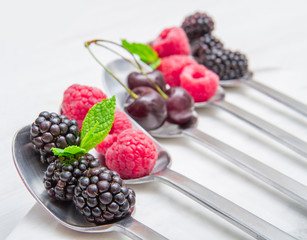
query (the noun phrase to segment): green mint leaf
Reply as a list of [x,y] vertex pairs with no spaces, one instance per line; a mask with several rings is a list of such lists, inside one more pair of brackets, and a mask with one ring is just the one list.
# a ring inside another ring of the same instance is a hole
[[93,106],[88,112],[82,124],[81,135],[81,142],[80,147],[86,149],[87,152],[92,149],[104,140],[104,139],[108,134],[113,124],[114,118],[114,114],[116,102],[115,95],[111,98],[105,99],[98,103]]
[[122,41],[122,46],[128,50],[130,52],[139,56],[141,61],[146,62],[144,63],[151,64],[156,62],[161,58],[159,58],[157,53],[155,50],[154,51],[150,45],[139,43],[130,43],[124,39]]
[[85,149],[78,146],[69,146],[64,149],[58,148],[51,148],[52,151],[54,155],[61,156],[69,156],[81,153],[85,154],[86,153],[88,152]]

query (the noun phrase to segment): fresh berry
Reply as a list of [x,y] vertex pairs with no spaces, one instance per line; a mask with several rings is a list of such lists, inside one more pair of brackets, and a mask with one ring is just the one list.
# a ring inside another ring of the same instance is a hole
[[233,51],[221,48],[222,49],[216,48],[208,49],[207,45],[201,45],[200,43],[199,48],[193,46],[193,55],[198,62],[199,63],[204,65],[213,71],[218,74],[221,80],[227,80],[240,78],[244,76],[248,71],[248,61],[245,55],[237,51],[233,52]]
[[184,68],[180,76],[181,86],[182,87],[188,91],[193,98],[195,102],[200,102],[209,100],[216,92],[218,87],[219,81],[219,77],[213,72],[202,65],[198,64],[194,64],[196,65],[191,65]]
[[116,142],[118,134],[127,129],[132,128],[132,125],[126,114],[118,110],[115,110],[115,116],[112,128],[111,129],[108,136],[99,144],[95,147],[96,151],[104,155],[109,147],[111,147],[114,142]]
[[185,18],[183,22],[181,27],[183,28],[190,41],[192,41],[202,36],[207,33],[211,33],[213,31],[214,27],[214,22],[212,18],[205,13],[197,12],[196,13]]
[[133,90],[135,88],[141,86],[145,86],[150,87],[154,89],[156,89],[156,88],[152,82],[147,78],[149,78],[156,84],[164,91],[165,89],[165,80],[163,75],[160,71],[156,70],[151,72],[145,73],[148,75],[147,76],[139,72],[133,72],[128,75],[127,82],[129,88]]
[[177,54],[178,55],[189,55],[190,53],[190,48],[189,41],[185,33],[182,28],[174,27],[170,28],[168,28],[162,31],[158,37],[154,40],[151,43],[152,48],[157,52],[160,58],[168,56]]
[[147,130],[151,130],[155,129],[159,127],[163,124],[166,119],[167,115],[167,110],[165,101],[163,97],[157,92],[151,88],[147,87],[137,87],[132,91],[138,96],[135,100],[131,95],[127,98],[125,105],[125,109],[129,115],[143,127]]
[[126,216],[130,215],[135,204],[135,192],[131,189],[126,187],[119,175],[115,171],[110,171],[103,167],[96,167],[87,170],[79,180],[74,192],[73,202],[81,214],[85,216],[88,221],[98,224],[104,224],[118,220]]
[[80,130],[82,127],[82,123],[88,111],[92,106],[106,98],[106,95],[99,89],[95,87],[91,87],[77,84],[73,84],[65,90],[62,104],[61,113],[65,115],[70,119],[74,119],[78,122]]
[[54,156],[50,148],[55,148],[55,147],[64,149],[66,147],[72,145],[80,145],[80,133],[78,129],[78,123],[74,120],[70,120],[64,115],[59,115],[56,113],[50,113],[46,111],[40,113],[36,120],[32,124],[30,132],[30,139],[33,144],[34,148],[40,152],[42,162],[51,162],[54,160]]
[[83,155],[64,157],[58,157],[54,162],[50,163],[44,175],[44,180],[43,178],[44,185],[48,192],[49,196],[58,200],[64,201],[68,201],[73,199],[74,192],[74,188],[76,187],[78,179],[81,177],[84,171],[91,167],[91,168],[100,166],[100,162],[96,159],[90,154],[81,154]]
[[166,91],[167,97],[168,95],[167,104],[167,112],[168,114],[167,121],[177,124],[184,124],[188,122],[193,118],[194,104],[193,98],[191,96],[186,90],[180,87],[171,87]]
[[138,178],[148,175],[152,170],[155,165],[157,158],[157,151],[155,146],[152,140],[146,134],[139,130],[131,129],[127,129],[118,135],[117,141],[107,150],[106,157],[106,164],[108,168],[115,171],[119,173],[121,177],[125,179]]
[[160,66],[159,65],[158,70],[160,70],[164,76],[167,84],[172,87],[175,86],[180,86],[180,75],[184,67],[193,64],[198,64],[195,60],[188,56],[180,55],[173,55],[171,56],[162,58]]
[[192,55],[196,57],[197,56],[202,55],[206,53],[210,53],[214,48],[219,49],[223,49],[224,45],[220,40],[211,34],[206,34],[191,43],[191,51]]

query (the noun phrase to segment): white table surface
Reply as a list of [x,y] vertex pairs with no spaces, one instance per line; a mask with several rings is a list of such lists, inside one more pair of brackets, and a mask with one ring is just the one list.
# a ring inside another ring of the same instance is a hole
[[[122,1],[52,1],[1,1],[0,6],[1,43],[0,48],[0,75],[2,85],[0,89],[1,139],[0,239],[125,239],[123,235],[115,233],[99,234],[88,234],[75,232],[60,225],[39,206],[25,188],[14,167],[11,154],[11,143],[14,133],[20,128],[32,122],[41,110],[58,111],[64,90],[73,83],[101,87],[101,69],[82,45],[84,41],[96,38],[102,38],[118,41],[123,38],[133,41],[146,42],[157,36],[160,31],[167,27],[180,25],[184,17],[198,10],[205,11],[214,18],[216,25],[215,33],[230,49],[238,49],[247,54],[252,69],[257,80],[284,92],[302,102],[307,103],[307,81],[306,72],[307,40],[307,2],[295,0],[291,1],[245,1],[241,0],[229,1],[224,0],[212,1],[207,0],[175,1],[142,1],[138,0]],[[229,163],[222,158],[187,139],[158,140],[171,154],[173,160],[172,169],[179,172],[222,195],[299,239],[307,239],[307,210],[301,207],[292,200]],[[134,186],[137,196],[135,218],[171,239],[251,239],[248,235],[215,215],[175,190],[158,183]],[[211,108],[199,110],[199,128],[301,182],[307,185],[307,160],[269,138],[252,127],[221,110]],[[243,88],[227,89],[227,100],[254,113],[302,139],[307,140],[307,123],[306,118],[251,89]],[[101,58],[106,62],[110,61],[112,56],[108,52]]]

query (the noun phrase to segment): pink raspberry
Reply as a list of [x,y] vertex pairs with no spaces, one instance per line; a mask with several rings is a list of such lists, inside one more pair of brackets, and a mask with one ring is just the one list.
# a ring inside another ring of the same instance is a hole
[[117,141],[117,138],[118,134],[127,129],[132,128],[132,125],[125,113],[122,112],[118,110],[115,110],[115,116],[112,128],[111,129],[108,136],[99,144],[95,147],[95,150],[104,155],[108,149],[109,148],[113,145],[113,143]]
[[125,179],[138,178],[148,175],[152,170],[155,165],[157,158],[157,151],[155,146],[152,140],[146,134],[139,130],[133,129],[132,128],[124,131],[118,135],[117,140],[107,151],[106,156],[106,164],[108,168],[115,171],[119,173],[121,177]]
[[215,93],[217,90],[219,83],[219,79],[218,75],[204,66],[199,64],[193,64],[195,65],[190,65],[185,67],[182,72],[180,76],[181,86],[182,87],[188,91],[193,98],[195,102],[199,102],[206,101],[212,97]]
[[83,121],[88,111],[92,106],[106,98],[106,95],[99,89],[95,87],[86,86],[77,84],[73,84],[65,90],[62,104],[61,113],[65,115],[70,119],[74,119],[78,122],[79,130],[81,130]]
[[183,29],[178,27],[171,27],[173,28],[168,28],[162,31],[158,37],[150,43],[152,47],[158,54],[160,58],[176,54],[187,55],[191,54],[190,53],[190,46],[189,41]]
[[169,84],[171,87],[176,86],[180,86],[180,75],[184,67],[193,64],[198,64],[195,60],[188,56],[182,55],[173,55],[166,57],[162,58],[160,66],[158,68],[163,74],[167,84]]

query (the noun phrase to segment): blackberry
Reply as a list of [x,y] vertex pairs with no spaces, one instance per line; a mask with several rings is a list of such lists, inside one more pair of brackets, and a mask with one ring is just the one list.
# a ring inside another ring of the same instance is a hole
[[71,145],[80,145],[80,133],[78,127],[78,123],[74,120],[70,120],[64,115],[59,115],[56,113],[50,113],[45,111],[40,113],[36,120],[32,124],[30,132],[30,139],[33,144],[34,148],[40,152],[41,156],[41,160],[44,164],[45,161],[50,162],[54,161],[55,157],[52,153],[51,148],[55,147],[60,148],[64,148]]
[[88,169],[80,179],[79,179],[77,187],[75,188],[73,202],[82,215],[84,215],[89,222],[93,222],[97,224],[102,224],[112,222],[120,219],[130,214],[131,210],[135,204],[135,194],[133,190],[126,187],[123,182],[118,173],[108,170],[103,167],[95,167],[97,168]]
[[207,33],[209,34],[204,34],[203,36],[198,39],[193,41],[191,44],[191,52],[193,56],[195,56],[203,54],[202,52],[210,53],[210,52],[213,48],[222,49],[224,46],[222,42],[217,38],[211,34]]
[[210,49],[207,45],[203,45],[198,49],[194,49],[193,55],[198,63],[205,65],[208,68],[213,71],[218,75],[221,80],[227,80],[240,78],[244,76],[248,71],[248,61],[245,55],[237,51],[232,51],[227,49],[221,48],[214,48],[216,47]]
[[182,27],[190,41],[190,42],[196,39],[197,39],[205,34],[210,33],[213,31],[214,27],[214,22],[212,18],[205,13],[197,12],[196,13],[185,18],[183,22],[181,27]]
[[95,157],[88,153],[75,156],[74,155],[67,157],[56,157],[55,161],[49,164],[43,178],[44,185],[50,197],[57,199],[57,200],[68,201],[73,199],[74,191],[78,180],[87,169],[100,166],[99,160],[94,158]]

